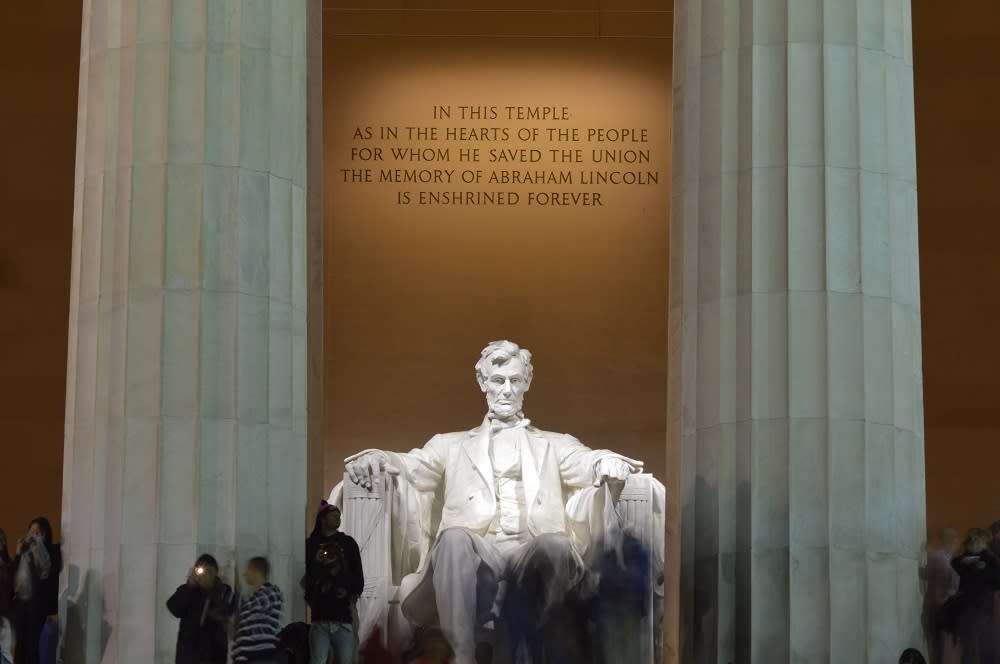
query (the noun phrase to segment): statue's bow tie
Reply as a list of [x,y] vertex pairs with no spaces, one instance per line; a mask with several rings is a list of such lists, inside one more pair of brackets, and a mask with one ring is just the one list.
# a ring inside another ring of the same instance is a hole
[[514,423],[508,423],[498,419],[490,419],[490,428],[492,434],[503,430],[512,429],[522,429],[527,427],[530,423],[530,419],[521,417]]

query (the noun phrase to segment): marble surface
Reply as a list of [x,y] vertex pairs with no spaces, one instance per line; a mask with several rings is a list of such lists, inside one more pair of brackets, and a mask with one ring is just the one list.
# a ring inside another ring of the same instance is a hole
[[172,662],[178,622],[163,607],[199,552],[215,554],[227,581],[234,584],[250,556],[265,555],[272,561],[272,580],[287,592],[286,619],[303,619],[305,606],[295,589],[302,574],[302,534],[306,529],[306,235],[306,0],[277,3],[120,1],[90,0],[84,3],[81,60],[62,529],[66,566],[61,613],[68,662]]
[[668,538],[679,532],[680,546],[669,550],[667,570],[680,576],[680,603],[668,608],[668,661],[887,662],[921,642],[919,564],[924,536],[923,423],[910,4],[777,1],[753,7],[713,0],[686,0],[675,3],[674,143],[669,420],[672,477],[681,487],[682,503],[668,514]]
[[[360,637],[363,642],[377,626],[395,653],[404,652],[411,629],[394,629],[397,605],[403,620],[415,625],[439,623],[454,652],[455,662],[472,664],[479,626],[457,607],[493,604],[495,618],[519,613],[506,604],[511,600],[476,569],[490,568],[510,588],[516,584],[515,562],[533,543],[560,540],[573,552],[571,560],[546,572],[550,577],[538,592],[546,614],[569,610],[562,602],[571,589],[590,599],[586,589],[600,578],[599,571],[590,576],[583,570],[609,552],[624,557],[625,531],[639,544],[646,567],[627,571],[643,580],[638,601],[648,610],[635,623],[633,662],[660,662],[654,644],[661,642],[660,602],[663,596],[664,485],[643,471],[643,462],[605,449],[590,449],[572,436],[539,430],[523,415],[524,401],[533,380],[532,353],[505,339],[487,344],[475,366],[478,385],[485,397],[487,414],[481,425],[472,430],[434,435],[423,447],[404,452],[368,449],[346,458],[344,482],[335,487],[328,502],[343,506],[345,531],[360,542],[367,587],[359,603]],[[458,530],[472,534],[477,545],[459,556],[475,556],[467,568],[450,561],[443,569],[436,568],[440,547],[448,548]],[[615,644],[599,639],[610,650]],[[435,495],[444,496],[437,507]]]

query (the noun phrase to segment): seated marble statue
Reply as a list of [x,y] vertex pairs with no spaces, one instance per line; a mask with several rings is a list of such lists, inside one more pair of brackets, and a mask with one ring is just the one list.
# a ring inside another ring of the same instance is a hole
[[[573,436],[540,430],[525,418],[521,407],[532,380],[531,353],[508,340],[488,344],[476,365],[477,380],[486,397],[488,411],[482,423],[472,430],[435,435],[423,447],[404,453],[369,449],[347,458],[346,475],[353,484],[371,491],[373,479],[387,473],[400,485],[400,518],[393,525],[393,566],[409,573],[400,583],[401,612],[413,625],[439,626],[454,651],[454,663],[474,664],[478,628],[499,619],[536,628],[544,626],[561,601],[583,579],[590,550],[604,535],[609,498],[632,474],[642,472],[643,463],[608,450],[588,448]],[[506,599],[530,597],[512,616]]]

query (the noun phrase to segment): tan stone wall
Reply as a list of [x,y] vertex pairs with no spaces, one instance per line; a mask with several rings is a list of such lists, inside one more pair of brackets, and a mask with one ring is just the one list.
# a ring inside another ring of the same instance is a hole
[[73,203],[73,187],[82,0],[27,2],[6,12],[0,23],[0,126],[3,147],[0,162],[0,427],[0,528],[5,529],[11,551],[31,519],[41,515],[49,517],[58,538],[60,518]]
[[[590,446],[612,448],[647,462],[647,469],[662,480],[665,470],[666,332],[669,189],[670,39],[384,38],[335,36],[327,38],[325,86],[326,322],[326,481],[330,486],[341,479],[345,455],[369,447],[403,450],[422,445],[435,431],[474,428],[486,410],[472,371],[480,349],[494,338],[509,338],[535,352],[536,379],[526,400],[526,414],[540,428],[571,432]],[[395,161],[391,148],[417,145],[403,136],[398,140],[351,140],[357,125],[405,125],[475,128],[560,127],[580,129],[585,163],[551,163],[548,142],[425,142],[420,145],[450,150],[450,163]],[[648,143],[616,145],[649,153],[648,164],[592,164],[591,149],[617,147],[585,141],[587,127],[648,128]],[[458,105],[541,104],[567,105],[571,119],[558,122],[509,122],[502,107],[496,121],[461,120]],[[570,172],[574,184],[461,184],[459,172],[466,168],[485,172]],[[420,205],[419,192],[512,192],[520,197],[516,206]],[[658,184],[605,186],[579,185],[579,171],[616,170],[655,172]],[[378,183],[382,169],[455,169],[452,185]],[[600,205],[538,206],[528,197],[553,191],[600,194]],[[535,164],[489,162],[489,149],[540,149],[544,160]],[[373,168],[375,183],[347,183],[340,168]],[[351,148],[383,149],[385,161],[350,162]],[[480,149],[479,163],[458,162],[453,154],[463,146]],[[435,104],[451,104],[453,116],[448,122],[431,119]],[[412,204],[397,205],[397,191],[410,192]]]
[[965,0],[949,5],[945,12],[940,4],[921,0],[913,2],[913,36],[916,119],[926,437],[927,522],[930,533],[949,525],[962,531],[1000,519],[1000,502],[996,490],[1000,453],[1000,315],[997,304],[1000,290],[1000,197],[996,191],[1000,171],[1000,133],[995,122],[1000,113],[1000,43],[995,38],[995,27],[1000,21],[1000,5],[986,0]]
[[[1000,317],[992,303],[1000,278],[1000,263],[994,258],[1000,241],[1000,203],[994,182],[1000,169],[1000,135],[993,124],[1000,106],[1000,48],[990,32],[1000,19],[1000,7],[988,0],[967,0],[942,9],[940,3],[918,0],[913,3],[925,390],[928,528],[950,524],[963,528],[999,517],[994,491],[999,433],[995,408],[1000,394],[1000,345]],[[48,514],[58,529],[62,462],[66,344],[81,1],[23,2],[0,23],[0,89],[5,91],[0,117],[4,137],[0,198],[0,416],[4,429],[0,483],[5,497],[16,495],[22,499],[0,501],[0,524],[13,539],[36,513]],[[555,17],[582,30],[594,30],[599,18],[604,30],[650,23],[648,16],[625,13]],[[532,403],[539,402],[541,384],[532,395]],[[17,444],[19,462],[9,461]],[[546,14],[540,20],[559,23]]]

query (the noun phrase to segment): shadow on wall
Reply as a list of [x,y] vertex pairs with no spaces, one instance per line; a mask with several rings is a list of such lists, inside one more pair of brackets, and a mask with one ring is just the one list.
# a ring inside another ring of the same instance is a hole
[[[65,607],[65,616],[61,647],[61,661],[65,664],[83,664],[88,661],[102,661],[111,635],[111,626],[104,618],[104,603],[101,594],[90,595],[91,588],[99,588],[98,584],[88,584],[86,575],[81,578],[80,569],[74,565],[69,565],[65,572],[68,576],[67,589],[60,598],[60,605]],[[86,641],[88,615],[92,615],[91,603],[97,604],[101,618],[100,643],[90,646]],[[96,657],[88,658],[88,651],[95,651]]]
[[[750,484],[743,480],[736,486],[733,519],[735,529],[733,551],[721,551],[719,523],[720,498],[718,489],[700,475],[696,477],[693,498],[683,505],[681,517],[682,529],[692,531],[695,543],[694,559],[682,564],[680,598],[682,609],[680,616],[680,661],[690,662],[714,661],[718,659],[719,624],[718,605],[720,580],[734,587],[737,598],[749,596],[749,582],[750,554],[746,544],[749,540],[750,514]],[[750,631],[749,607],[747,602],[737,601],[733,638],[735,661],[749,661]]]
[[[683,507],[682,522],[694,523],[695,535],[695,553],[693,575],[694,584],[692,600],[694,610],[692,615],[694,622],[683,634],[692,634],[694,661],[716,661],[717,629],[718,563],[718,528],[711,525],[718,521],[718,488],[712,486],[699,475],[696,479],[694,502]],[[705,538],[712,538],[715,542],[706,542]]]

